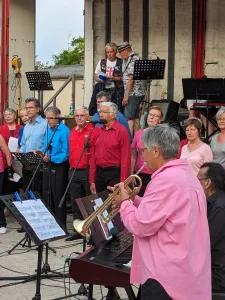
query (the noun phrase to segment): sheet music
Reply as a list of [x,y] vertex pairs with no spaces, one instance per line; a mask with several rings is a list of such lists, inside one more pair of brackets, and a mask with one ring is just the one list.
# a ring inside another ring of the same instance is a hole
[[38,238],[42,241],[61,236],[65,235],[65,233],[61,227],[59,226],[54,217],[48,210],[40,199],[36,199],[38,200],[24,200],[23,202],[15,201],[13,202],[16,207],[26,220],[32,228],[36,234]]
[[18,139],[14,137],[10,137],[8,143],[8,145],[10,152],[16,152],[18,148]]

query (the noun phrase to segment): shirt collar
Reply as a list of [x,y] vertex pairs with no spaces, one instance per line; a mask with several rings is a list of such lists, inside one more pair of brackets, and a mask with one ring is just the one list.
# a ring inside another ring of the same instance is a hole
[[78,132],[82,132],[87,129],[88,129],[88,127],[92,124],[87,124],[80,130],[78,126],[76,126],[75,125],[74,130]]
[[188,164],[187,160],[183,159],[175,159],[171,160],[167,162],[152,174],[152,178],[156,176],[158,173],[162,172],[167,168],[175,166],[183,165],[184,166],[188,166]]
[[118,127],[118,122],[115,120],[111,125],[110,127],[106,129],[106,125],[104,123],[104,126],[102,128],[107,131],[108,130],[112,130],[110,129],[116,130]]
[[33,120],[35,121],[31,121],[30,124],[35,123],[41,123],[41,122],[43,118],[39,115]]

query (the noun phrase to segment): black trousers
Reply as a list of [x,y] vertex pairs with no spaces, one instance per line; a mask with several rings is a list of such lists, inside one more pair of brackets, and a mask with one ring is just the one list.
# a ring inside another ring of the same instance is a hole
[[153,279],[149,279],[142,285],[141,286],[141,300],[172,300],[167,293],[161,284],[157,281]]
[[107,186],[113,186],[118,183],[120,182],[120,168],[118,167],[109,167],[105,168],[97,167],[96,172],[96,182],[95,182],[97,194],[98,193],[102,191],[107,190]]
[[[4,204],[0,199],[0,227],[6,227],[6,221],[4,213]],[[0,195],[2,195],[3,189],[4,173],[5,172],[1,172],[0,175]]]
[[57,218],[66,229],[66,202],[65,200],[61,208],[58,207],[60,201],[65,191],[67,185],[68,179],[67,181],[68,175],[68,163],[67,161],[60,164],[58,164],[50,163],[48,169],[47,167],[43,173],[43,198],[45,201],[49,209],[54,213]]
[[142,180],[142,186],[139,193],[137,194],[142,197],[143,196],[147,186],[151,179],[151,175],[149,174],[143,173],[139,173],[138,175]]
[[[75,199],[80,198],[87,196],[91,194],[90,190],[89,179],[89,169],[76,169],[73,178],[71,182],[70,189],[71,202],[73,217],[75,219],[83,219],[79,209],[76,203]],[[70,179],[74,170],[72,167],[69,171],[69,179]]]

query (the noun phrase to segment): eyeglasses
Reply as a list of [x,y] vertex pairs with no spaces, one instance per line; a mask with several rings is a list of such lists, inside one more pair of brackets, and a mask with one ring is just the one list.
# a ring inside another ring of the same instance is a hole
[[144,151],[148,148],[145,147],[144,148],[140,148],[139,151],[141,154],[145,152]]
[[157,118],[158,120],[161,116],[162,115],[157,115],[149,113],[148,116],[152,118]]
[[99,110],[99,113],[103,113],[107,114],[108,113],[113,113],[110,111],[105,111]]
[[30,107],[26,107],[26,110],[33,109],[37,108],[34,106],[31,107],[30,105]]
[[202,178],[198,177],[199,181],[203,181],[208,179],[210,178],[206,177]]
[[218,121],[225,121],[225,118],[220,118],[218,119],[216,120]]
[[83,114],[81,115],[75,115],[75,118],[83,118],[87,115]]

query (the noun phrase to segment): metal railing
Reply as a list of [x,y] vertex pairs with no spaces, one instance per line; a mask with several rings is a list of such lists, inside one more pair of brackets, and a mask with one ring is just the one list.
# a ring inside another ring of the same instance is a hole
[[53,104],[54,108],[57,104],[57,98],[60,94],[72,80],[72,88],[71,103],[73,106],[74,108],[75,106],[75,91],[76,77],[77,76],[73,75],[69,77],[63,84],[54,94],[49,100],[48,102],[43,105],[43,110],[45,110],[49,105]]

